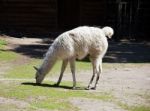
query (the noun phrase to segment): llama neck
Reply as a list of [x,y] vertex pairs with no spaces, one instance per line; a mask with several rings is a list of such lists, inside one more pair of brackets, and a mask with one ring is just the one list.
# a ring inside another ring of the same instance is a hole
[[43,63],[40,67],[40,69],[39,69],[41,73],[42,74],[46,75],[53,67],[57,60],[57,58],[54,53],[49,53],[49,51],[46,55],[46,57],[44,59]]

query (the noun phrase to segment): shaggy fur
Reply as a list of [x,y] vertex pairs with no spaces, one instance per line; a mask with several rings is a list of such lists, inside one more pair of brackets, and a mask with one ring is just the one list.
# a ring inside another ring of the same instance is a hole
[[36,77],[36,83],[40,84],[44,78],[46,74],[50,71],[57,60],[63,60],[63,62],[59,79],[56,85],[60,85],[59,84],[61,81],[63,74],[64,71],[69,61],[70,63],[71,70],[73,77],[73,88],[77,87],[76,86],[75,69],[75,59],[82,59],[88,54],[90,55],[90,59],[92,63],[93,69],[93,75],[90,82],[88,86],[88,88],[91,88],[91,85],[94,78],[95,74],[97,74],[96,82],[94,87],[93,88],[95,89],[99,79],[99,76],[102,71],[102,59],[107,50],[108,46],[107,37],[111,38],[111,37],[113,34],[114,33],[112,28],[108,27],[105,27],[101,29],[96,27],[94,27],[82,26],[69,31],[65,32],[56,38],[56,39],[48,50],[44,59],[43,64],[38,68],[34,68],[37,70]]

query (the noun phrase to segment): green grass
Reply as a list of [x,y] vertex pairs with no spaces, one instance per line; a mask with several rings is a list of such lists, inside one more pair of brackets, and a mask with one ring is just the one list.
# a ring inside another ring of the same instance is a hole
[[150,107],[142,106],[131,106],[129,109],[129,111],[150,111]]
[[16,53],[11,51],[5,50],[4,46],[8,45],[7,44],[7,42],[3,40],[0,39],[0,61],[6,61],[6,62],[17,59],[19,55],[19,54]]
[[[66,99],[70,97],[82,97],[94,99],[98,99],[106,101],[113,98],[113,96],[111,94],[107,93],[99,93],[95,92],[95,94],[91,94],[93,93],[85,90],[74,90],[70,89],[72,86],[72,82],[64,82],[59,86],[65,86],[61,88],[53,87],[52,88],[50,84],[54,84],[54,82],[44,82],[43,85],[37,86],[33,81],[31,82],[21,82],[23,83],[15,82],[11,82],[11,84],[1,84],[0,90],[1,88],[0,96],[8,97],[9,98],[13,98],[22,99],[29,98],[31,96],[45,96],[53,98],[59,98]],[[64,90],[64,88],[66,88],[69,90]]]
[[[129,111],[150,111],[150,107],[142,106],[143,105],[134,106],[130,106],[126,104],[119,101],[117,101],[115,97],[109,93],[92,92],[84,90],[75,90],[60,88],[52,87],[48,84],[54,84],[54,82],[44,82],[43,85],[39,86],[37,86],[32,82],[34,81],[22,82],[9,82],[9,84],[3,83],[0,84],[0,97],[9,98],[11,98],[19,101],[20,100],[25,102],[29,104],[30,106],[26,108],[28,110],[33,111],[31,110],[44,109],[52,110],[65,111],[76,111],[80,110],[69,101],[73,98],[83,98],[94,99],[103,101],[108,102],[112,102],[114,103],[123,109]],[[61,84],[61,86],[66,86],[66,85],[70,87],[72,86],[72,83],[66,81]],[[14,109],[18,109],[19,108],[13,105],[15,104],[12,104],[8,105]],[[8,108],[4,106],[6,105],[0,105],[2,109],[6,109]]]
[[3,40],[0,39],[0,50],[1,48],[0,53],[0,61],[4,61],[8,62],[8,61],[17,59],[17,58],[19,55],[14,52],[5,50],[4,46],[7,45],[7,42]]
[[115,103],[122,108],[128,111],[150,111],[150,107],[144,106],[144,105],[130,106],[126,104],[116,100],[115,98],[113,101]]
[[28,78],[34,78],[35,76],[35,71],[33,67],[35,65],[39,64],[41,61],[37,59],[36,61],[36,59],[34,60],[33,60],[30,62],[26,64],[21,64],[23,65],[16,66],[13,68],[11,68],[13,69],[9,71],[3,76],[6,78],[25,78],[23,79]]
[[124,109],[130,111],[150,111],[150,107],[145,106],[141,105],[137,106],[131,106],[125,105],[121,107]]
[[[64,90],[63,88],[59,88],[51,87],[47,85],[40,86],[36,86],[34,83],[30,82],[31,83],[23,82],[23,84],[18,82],[12,82],[8,84],[2,83],[0,85],[0,97],[11,98],[19,100],[23,100],[28,103],[30,104],[30,109],[40,109],[38,108],[45,109],[55,109],[61,111],[71,110],[76,111],[78,108],[70,103],[69,100],[72,98],[83,98],[96,99],[105,101],[109,101],[112,100],[113,96],[111,94],[105,93],[94,93],[84,90],[68,90],[70,89]],[[60,85],[64,86],[66,83],[68,86],[68,83],[70,87],[72,86],[70,82],[65,82]],[[47,82],[43,84],[54,84],[53,82],[47,83]],[[32,102],[31,100],[32,98]]]
[[76,63],[77,69],[76,67],[77,71],[86,70],[92,70],[92,67],[91,62],[89,62],[77,61]]
[[61,100],[62,99],[50,98],[46,98],[48,99],[36,102],[31,103],[31,106],[36,109],[40,109],[38,108],[42,109],[40,108],[44,109],[48,109],[62,111],[68,110],[73,111],[77,111],[78,108],[74,106],[69,102],[68,101],[63,99]]
[[13,52],[12,51],[0,50],[0,61],[6,61],[7,62],[17,59],[19,56],[17,53]]
[[5,40],[1,40],[0,38],[0,48],[3,48],[6,44],[7,46],[7,42]]

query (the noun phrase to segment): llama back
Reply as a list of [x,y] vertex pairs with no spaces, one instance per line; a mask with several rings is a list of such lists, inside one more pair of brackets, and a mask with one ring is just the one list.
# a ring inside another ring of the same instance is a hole
[[[99,51],[101,53],[105,53],[107,49],[108,46],[107,39],[105,36],[105,35],[101,29],[99,28],[93,27],[89,27],[85,26],[83,27],[79,27],[68,32],[69,33],[71,38],[72,38],[74,42],[74,46],[76,54],[78,59],[83,59],[87,54],[96,55],[94,56],[99,55]],[[103,55],[105,54],[100,54]]]

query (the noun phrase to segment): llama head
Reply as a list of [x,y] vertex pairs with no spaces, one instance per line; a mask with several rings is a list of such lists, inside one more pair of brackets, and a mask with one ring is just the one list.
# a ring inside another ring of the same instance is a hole
[[36,81],[36,84],[41,84],[41,83],[43,80],[44,79],[44,75],[41,73],[40,69],[36,68],[38,67],[33,66],[36,71],[35,77]]
[[110,27],[107,26],[103,28],[102,29],[106,37],[107,36],[109,38],[111,38],[113,36],[114,32],[114,30]]

